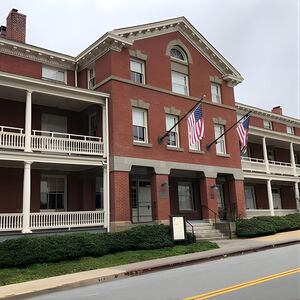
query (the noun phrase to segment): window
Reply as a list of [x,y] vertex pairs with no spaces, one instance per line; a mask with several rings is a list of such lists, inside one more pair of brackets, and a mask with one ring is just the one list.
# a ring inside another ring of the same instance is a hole
[[101,177],[96,177],[96,200],[95,198],[96,204],[96,209],[102,209],[104,208],[103,197],[103,178]]
[[215,103],[221,103],[221,85],[220,85],[216,83],[211,83],[211,92],[212,102]]
[[63,70],[61,70],[47,66],[42,65],[42,79],[52,81],[66,83],[66,72]]
[[41,179],[41,186],[40,184],[41,196],[40,209],[55,210],[64,210],[65,206],[66,195],[65,184],[65,177],[55,176],[43,176]]
[[91,89],[91,91],[94,87],[96,83],[95,80],[95,71],[94,67],[89,69],[88,70],[88,89]]
[[201,151],[201,148],[200,141],[197,141],[192,145],[189,144],[189,149],[192,150],[197,151]]
[[[178,129],[178,125],[176,125],[167,136],[167,145],[173,147],[179,147],[179,140]],[[174,115],[167,114],[166,117],[166,131],[169,131],[178,121],[178,117]]]
[[281,194],[280,188],[272,188],[272,192],[273,202],[274,209],[282,209],[282,205]]
[[172,91],[180,94],[187,95],[188,95],[188,76],[184,74],[178,72],[172,71]]
[[185,54],[183,50],[179,47],[173,47],[170,52],[170,54],[171,58],[179,60],[185,62],[187,62],[187,59]]
[[224,201],[223,185],[221,184],[217,184],[216,186],[217,188],[216,190],[217,194],[217,198],[218,208],[220,209],[224,209],[225,206]]
[[263,123],[265,129],[269,129],[272,130],[272,122],[268,120],[264,120]]
[[255,192],[254,186],[246,186],[244,187],[245,197],[246,205],[246,209],[256,209],[256,205]]
[[137,108],[133,108],[132,112],[133,126],[133,140],[137,142],[142,142],[146,143],[148,142],[147,125],[147,111],[143,109]]
[[179,210],[182,211],[190,211],[194,210],[194,203],[193,194],[192,183],[190,182],[178,182],[178,194]]
[[144,63],[141,61],[131,59],[130,62],[130,68],[131,80],[138,83],[145,83],[144,68]]
[[288,126],[287,127],[287,133],[292,135],[296,134],[294,132],[294,127]]
[[[225,136],[223,135],[216,143],[216,153],[219,154],[226,154]],[[225,130],[224,126],[218,124],[214,126],[215,135],[215,139],[219,138],[224,132]]]

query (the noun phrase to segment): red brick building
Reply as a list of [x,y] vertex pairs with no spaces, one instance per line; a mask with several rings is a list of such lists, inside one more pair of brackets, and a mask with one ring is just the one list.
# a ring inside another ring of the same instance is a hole
[[[300,149],[300,120],[284,117],[278,108],[271,113],[254,108],[250,123],[250,144],[248,157],[241,157],[238,136],[235,130],[230,131],[208,150],[206,146],[234,123],[239,115],[248,112],[252,107],[235,103],[233,87],[244,80],[238,71],[183,17],[108,32],[76,57],[66,55],[26,44],[26,17],[13,9],[7,19],[7,26],[1,26],[0,38],[0,231],[18,231],[28,232],[43,229],[83,227],[100,227],[116,230],[138,223],[168,222],[169,214],[184,215],[190,220],[210,220],[260,214],[286,213],[297,210],[299,168],[296,158]],[[159,144],[158,137],[164,135],[205,94],[202,107],[205,126],[205,139],[189,147],[187,124],[185,119]],[[272,129],[262,128],[267,119],[273,125]]]

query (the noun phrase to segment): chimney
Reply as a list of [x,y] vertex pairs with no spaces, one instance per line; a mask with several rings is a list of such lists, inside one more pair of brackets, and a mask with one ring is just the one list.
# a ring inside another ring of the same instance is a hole
[[272,108],[272,113],[279,114],[277,115],[282,115],[282,110],[281,106],[277,106]]
[[[12,9],[8,16],[6,20],[7,24],[6,25],[6,31],[2,31],[2,30],[4,26],[1,26],[1,36],[14,41],[25,43],[26,35],[26,15],[22,14],[19,13],[17,9]],[[3,33],[6,32],[5,34]]]

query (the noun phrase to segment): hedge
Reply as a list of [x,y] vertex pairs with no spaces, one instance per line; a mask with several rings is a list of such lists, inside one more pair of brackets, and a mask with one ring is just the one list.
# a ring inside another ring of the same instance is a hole
[[300,229],[300,213],[295,213],[297,214],[292,214],[284,216],[266,216],[254,217],[250,219],[238,219],[236,222],[236,232],[237,236],[242,237],[252,237],[268,235],[280,232]]
[[[94,257],[99,257],[107,254],[130,250],[142,250],[155,249],[174,246],[172,239],[171,239],[169,226],[161,225],[147,225],[136,227],[126,231],[111,233],[91,234],[93,233],[81,233],[36,237],[24,237],[17,239],[7,240],[0,243],[0,268],[9,267],[21,267],[36,263],[44,263],[55,262],[74,259],[91,256]],[[187,242],[191,243],[192,239],[189,233]]]

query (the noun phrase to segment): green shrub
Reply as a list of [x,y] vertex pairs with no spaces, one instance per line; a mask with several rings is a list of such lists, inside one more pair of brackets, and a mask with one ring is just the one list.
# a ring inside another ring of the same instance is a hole
[[236,230],[237,236],[242,237],[251,237],[267,235],[273,234],[277,232],[282,232],[284,231],[300,229],[300,213],[295,213],[297,214],[292,214],[284,216],[266,216],[254,217],[250,219],[240,219],[236,221]]
[[164,225],[148,225],[144,226],[139,226],[126,231],[114,233],[106,233],[98,234],[84,233],[38,237],[23,237],[18,239],[6,240],[0,244],[0,267],[7,267],[26,266],[35,263],[41,263],[56,262],[90,256],[95,257],[99,257],[110,253],[114,253],[129,250],[142,250],[155,249],[174,246],[169,231],[169,227]]

